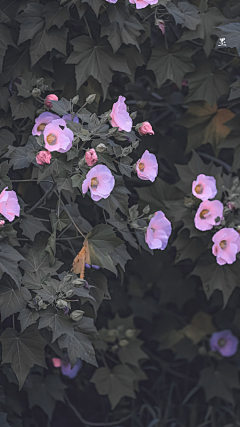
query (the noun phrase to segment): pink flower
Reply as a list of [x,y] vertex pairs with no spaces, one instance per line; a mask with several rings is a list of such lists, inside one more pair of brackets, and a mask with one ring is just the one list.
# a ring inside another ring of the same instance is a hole
[[94,201],[98,201],[103,198],[105,199],[108,198],[115,185],[115,180],[110,170],[104,165],[97,165],[92,168],[87,174],[85,179],[82,185],[82,192],[85,194],[89,189],[91,193],[91,197]]
[[108,1],[110,3],[114,3],[114,4],[119,0],[105,0]]
[[143,180],[149,180],[152,182],[154,181],[158,173],[158,165],[157,160],[155,155],[148,152],[150,151],[146,150],[143,154],[141,158],[137,161],[136,167],[136,171],[139,178]]
[[218,225],[220,224],[222,219],[223,219],[223,204],[219,201],[217,200],[211,201],[205,200],[207,201],[204,201],[200,204],[195,216],[194,220],[195,226],[198,230],[204,231],[212,229],[214,225]]
[[52,156],[50,152],[48,151],[41,151],[37,154],[36,159],[36,161],[39,165],[50,164],[50,161]]
[[158,26],[162,33],[163,34],[165,34],[165,22],[163,20],[159,20],[158,22]]
[[5,223],[5,221],[4,220],[0,220],[0,227],[3,227]]
[[14,220],[15,216],[20,216],[20,205],[19,205],[17,196],[15,192],[16,191],[7,191],[5,190],[9,187],[5,187],[3,191],[1,192],[0,197],[0,213],[7,219],[11,222]]
[[85,160],[88,166],[94,166],[94,165],[98,160],[98,159],[95,149],[91,148],[93,149],[91,149],[87,151],[86,150],[85,156]]
[[32,130],[32,134],[40,136],[43,132],[47,124],[51,123],[52,121],[60,118],[60,117],[56,115],[49,112],[45,112],[41,114],[35,120],[35,124]]
[[61,367],[62,366],[62,362],[61,359],[57,358],[52,358],[52,362],[54,367],[57,368]]
[[236,255],[240,250],[240,237],[238,232],[232,228],[223,228],[214,235],[212,239],[214,243],[212,250],[213,255],[215,255],[217,259],[217,263],[220,265],[231,264],[236,261]]
[[50,109],[54,106],[52,104],[51,101],[58,101],[58,97],[54,94],[49,94],[51,95],[47,95],[44,102],[46,107]]
[[150,249],[159,249],[163,250],[167,247],[168,239],[171,233],[172,229],[170,221],[167,219],[162,211],[157,211],[154,215],[154,216],[150,221],[145,237],[145,240],[148,245]]
[[215,178],[211,176],[207,176],[203,174],[199,174],[201,175],[198,175],[196,181],[193,181],[192,186],[192,192],[194,196],[202,200],[203,201],[214,198],[215,197],[217,193],[216,182]]
[[113,104],[112,110],[110,115],[112,119],[110,124],[114,127],[118,127],[120,132],[121,131],[123,130],[130,133],[132,126],[132,120],[128,112],[127,111],[127,107],[125,103],[126,98],[120,95],[117,102]]
[[82,363],[81,359],[77,359],[77,360],[76,364],[75,364],[72,369],[70,361],[67,355],[64,355],[64,356],[63,360],[62,360],[58,358],[52,358],[52,362],[54,367],[57,368],[61,367],[61,370],[62,374],[72,379],[76,377],[79,371],[82,367]]
[[150,135],[154,135],[154,132],[150,123],[148,122],[143,122],[142,126],[138,128],[138,131],[140,135],[144,135],[148,134]]
[[128,1],[132,4],[136,4],[136,8],[139,9],[141,9],[147,7],[148,5],[152,5],[158,3],[158,0],[130,0]]
[[44,135],[45,147],[49,152],[56,151],[62,153],[69,151],[72,146],[72,143],[74,136],[72,131],[66,127],[66,122],[62,119],[54,120],[46,126],[44,130]]

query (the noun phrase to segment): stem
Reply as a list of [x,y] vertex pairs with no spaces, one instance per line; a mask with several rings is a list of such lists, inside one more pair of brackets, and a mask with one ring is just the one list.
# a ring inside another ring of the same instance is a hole
[[133,413],[132,413],[125,417],[117,421],[109,422],[99,422],[101,423],[90,422],[84,419],[82,416],[71,402],[66,393],[65,394],[65,399],[67,404],[72,410],[81,422],[86,426],[102,427],[113,426],[120,424],[129,419],[133,416]]
[[229,174],[231,171],[231,166],[229,165],[225,162],[219,159],[205,153],[199,152],[198,153],[199,155],[204,158],[211,160],[216,163],[217,163],[222,166],[225,167],[225,168]]
[[92,37],[89,25],[88,24],[87,20],[84,14],[83,16],[88,32],[90,38],[92,38]]
[[31,213],[36,209],[43,203],[46,198],[51,192],[54,188],[56,184],[54,183],[52,183],[51,187],[47,190],[43,197],[30,209],[25,213],[29,214]]
[[61,202],[64,210],[65,210],[73,224],[77,230],[81,235],[85,240],[85,236],[84,235],[78,227],[73,219],[71,215],[64,204],[60,198],[60,200]]

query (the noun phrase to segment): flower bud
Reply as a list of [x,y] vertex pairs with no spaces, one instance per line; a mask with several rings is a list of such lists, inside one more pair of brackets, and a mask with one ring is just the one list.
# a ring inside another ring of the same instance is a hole
[[127,338],[131,338],[135,337],[135,330],[133,329],[127,329],[125,332],[125,334]]
[[73,103],[74,105],[78,103],[79,99],[79,95],[75,95],[77,96],[73,97],[72,101],[72,105]]
[[40,96],[41,94],[41,90],[37,88],[34,88],[32,91],[32,93],[33,97],[37,97],[36,98]]
[[5,223],[5,220],[0,220],[0,227],[3,227]]
[[51,102],[52,101],[58,101],[58,97],[54,94],[49,94],[51,95],[47,95],[45,99],[44,103],[47,108],[51,109],[53,106]]
[[85,282],[85,280],[83,279],[78,278],[74,280],[73,279],[73,283],[72,281],[73,285],[74,285],[77,286],[75,285],[80,286],[84,286]]
[[42,78],[38,78],[36,82],[37,86],[42,85],[44,83],[44,79]]
[[107,148],[107,146],[103,143],[101,143],[97,145],[96,150],[96,151],[102,153],[100,152],[104,152]]
[[47,308],[47,304],[43,302],[41,307],[42,309],[46,309]]
[[128,345],[129,343],[129,341],[125,339],[121,339],[119,342],[119,345],[122,347],[124,347]]
[[148,214],[150,211],[150,206],[148,205],[146,205],[143,210],[144,215],[145,214]]
[[62,309],[64,309],[67,305],[67,301],[60,299],[59,299],[56,304],[57,308]]
[[96,98],[96,94],[92,94],[90,95],[86,98],[86,102],[89,104],[92,104],[90,103],[94,102],[95,98]]
[[76,310],[74,311],[70,314],[70,318],[74,321],[77,322],[81,320],[83,316],[84,312],[85,311],[80,310]]
[[68,274],[64,277],[63,281],[66,282],[70,281],[72,278],[72,274]]
[[86,161],[85,162],[85,157],[84,157],[80,159],[78,163],[79,168],[80,168],[85,165]]
[[136,127],[140,135],[144,135],[148,134],[150,135],[154,135],[154,132],[150,123],[148,122],[144,122],[142,123]]
[[73,294],[73,290],[69,290],[65,292],[66,297],[68,298],[72,296]]
[[137,111],[136,111],[132,113],[131,112],[130,116],[133,121],[137,116]]
[[133,150],[132,146],[129,146],[122,149],[122,156],[124,156],[124,157],[131,153]]

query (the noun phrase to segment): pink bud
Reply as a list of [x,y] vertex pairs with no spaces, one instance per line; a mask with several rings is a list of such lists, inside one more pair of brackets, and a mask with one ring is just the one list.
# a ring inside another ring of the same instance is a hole
[[50,161],[52,156],[50,152],[48,151],[41,151],[37,154],[36,159],[36,161],[39,165],[50,164]]
[[47,95],[44,102],[45,102],[45,106],[50,109],[54,106],[52,104],[51,101],[58,101],[58,97],[54,94],[49,94],[51,95]]
[[87,151],[86,150],[85,156],[85,160],[88,166],[94,166],[98,160],[98,159],[95,149],[91,148],[93,149],[91,149]]
[[62,362],[61,359],[57,358],[52,358],[52,362],[54,367],[57,368],[61,367],[62,366]]
[[158,26],[162,33],[163,34],[165,34],[165,22],[163,20],[159,20],[158,22]]
[[148,122],[143,122],[142,126],[140,127],[139,127],[138,131],[140,135],[144,135],[148,134],[150,135],[154,135],[154,132],[150,123]]
[[5,223],[5,221],[4,220],[0,220],[0,227],[3,227]]

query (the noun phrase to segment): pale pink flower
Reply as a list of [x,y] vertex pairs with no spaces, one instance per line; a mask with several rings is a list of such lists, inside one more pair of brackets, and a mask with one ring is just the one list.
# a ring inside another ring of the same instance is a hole
[[167,247],[168,239],[171,233],[172,229],[170,221],[167,219],[162,211],[158,211],[153,215],[155,216],[151,219],[145,235],[145,240],[148,245],[150,249],[159,249],[163,250]]
[[195,226],[198,230],[204,231],[212,229],[214,225],[218,225],[220,224],[222,219],[223,219],[223,205],[220,201],[216,200],[212,201],[208,200],[204,201],[200,204],[195,216],[194,220]]
[[88,166],[92,167],[96,162],[97,164],[98,159],[95,149],[91,148],[93,149],[91,149],[87,151],[86,150],[85,156],[85,160]]
[[132,4],[136,4],[136,9],[141,9],[147,7],[149,5],[157,4],[158,2],[158,0],[130,0],[128,1]]
[[45,147],[49,152],[56,151],[62,153],[69,151],[72,146],[72,143],[74,136],[72,131],[66,127],[66,122],[62,119],[57,119],[47,125],[44,130],[44,135]]
[[154,132],[150,123],[148,122],[143,122],[142,126],[138,128],[138,131],[140,135],[144,135],[148,134],[150,135],[154,135]]
[[163,20],[159,20],[158,22],[158,26],[162,33],[163,34],[165,34],[165,22]]
[[54,106],[52,104],[51,101],[58,101],[58,97],[54,94],[49,94],[51,95],[47,95],[44,102],[46,107],[50,109],[51,108]]
[[110,115],[112,119],[110,124],[114,127],[118,127],[119,131],[123,130],[127,132],[130,132],[132,127],[132,120],[127,110],[127,107],[125,103],[126,98],[120,95],[117,102],[113,104],[112,110]]
[[52,113],[48,112],[43,112],[45,113],[41,113],[35,120],[35,124],[32,130],[32,134],[40,136],[43,132],[47,124],[51,123],[53,120],[60,119],[60,117]]
[[155,155],[148,152],[150,151],[146,150],[143,154],[141,158],[137,161],[136,167],[136,171],[139,178],[143,180],[149,180],[152,182],[154,181],[158,173],[158,165],[157,160]]
[[203,174],[199,174],[201,175],[198,175],[196,180],[192,182],[192,192],[194,196],[202,200],[203,201],[214,198],[215,197],[217,193],[216,182],[215,178],[211,176],[207,176]]
[[213,255],[215,255],[217,259],[217,263],[220,265],[231,264],[236,261],[236,255],[240,250],[240,238],[239,233],[235,229],[231,228],[223,228],[214,235],[212,239],[214,243],[212,250]]
[[82,191],[85,195],[89,188],[91,194],[91,198],[95,201],[98,201],[103,198],[105,199],[108,198],[115,185],[115,180],[110,170],[104,165],[97,165],[92,168],[87,174],[85,179],[82,185]]
[[51,158],[52,156],[50,152],[48,151],[41,151],[37,154],[36,159],[36,161],[39,165],[50,164]]
[[6,191],[8,187],[5,187],[3,191],[1,192],[0,197],[0,213],[7,219],[11,222],[14,220],[15,216],[20,216],[20,205],[19,205],[17,196],[15,192],[16,191]]
[[114,4],[119,0],[105,0],[108,1],[110,3],[114,3]]
[[4,220],[0,220],[0,227],[3,227],[5,223],[5,221]]

